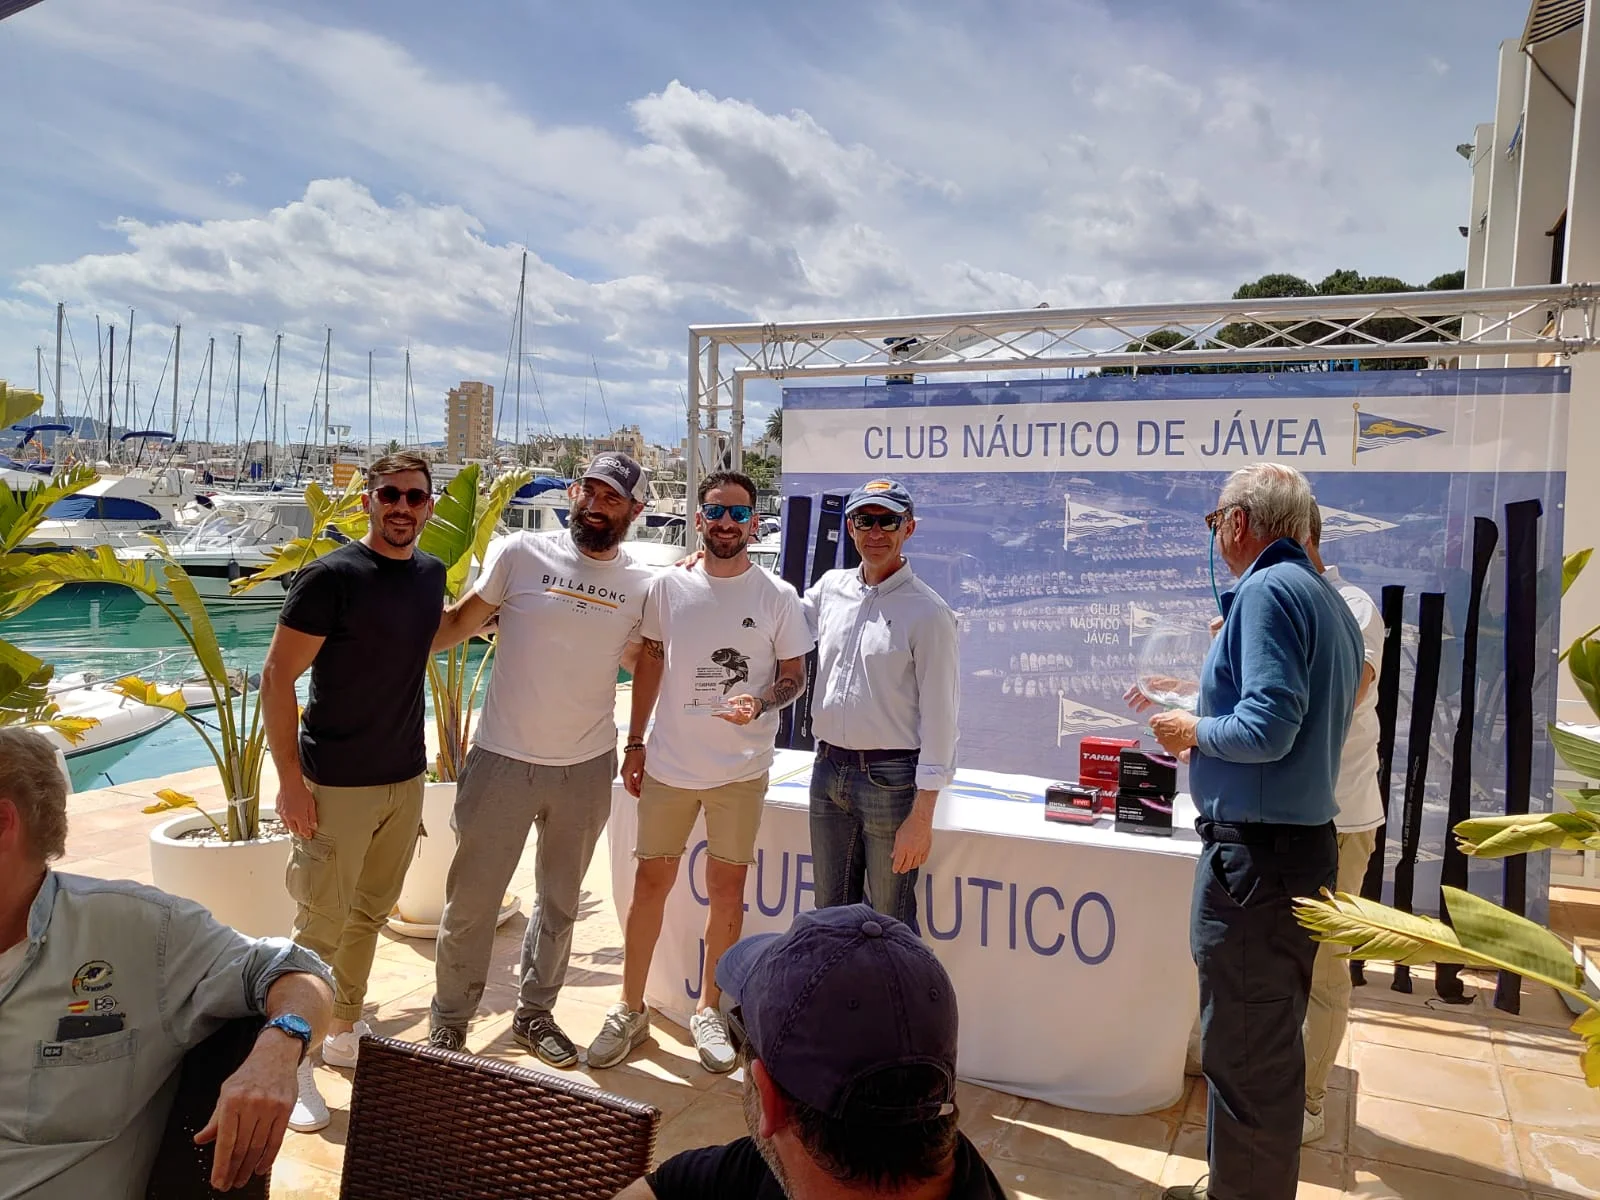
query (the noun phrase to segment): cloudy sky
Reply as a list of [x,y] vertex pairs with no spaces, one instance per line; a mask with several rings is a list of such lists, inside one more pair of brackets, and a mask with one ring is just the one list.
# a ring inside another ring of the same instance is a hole
[[1419,282],[1462,265],[1470,170],[1453,148],[1492,115],[1496,43],[1519,34],[1527,4],[1503,0],[1357,0],[1317,5],[1279,0],[938,0],[788,4],[725,0],[274,0],[47,0],[0,25],[0,376],[32,384],[37,344],[53,358],[55,302],[65,300],[73,337],[63,370],[69,412],[83,412],[95,357],[95,315],[123,332],[135,309],[134,381],[143,411],[160,384],[160,425],[170,420],[170,376],[161,377],[174,323],[184,324],[180,409],[189,410],[207,337],[216,336],[218,392],[242,333],[245,406],[261,391],[274,334],[282,331],[284,404],[304,428],[327,327],[334,338],[334,417],[365,431],[367,351],[375,353],[378,437],[400,435],[402,355],[410,346],[417,406],[428,438],[442,438],[442,391],[464,377],[503,383],[522,250],[529,252],[523,429],[601,432],[606,422],[637,421],[654,441],[681,438],[688,323],[1213,298],[1269,270],[1320,276],[1342,266]]

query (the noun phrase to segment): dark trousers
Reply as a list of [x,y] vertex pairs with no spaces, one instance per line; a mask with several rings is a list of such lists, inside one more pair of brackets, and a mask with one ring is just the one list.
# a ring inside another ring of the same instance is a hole
[[1232,826],[1202,820],[1196,824],[1205,845],[1198,864],[1192,907],[1191,949],[1200,977],[1202,1067],[1209,1086],[1207,1137],[1209,1171],[1208,1195],[1215,1200],[1292,1200],[1296,1196],[1304,1102],[1304,1057],[1302,1033],[1317,945],[1293,917],[1292,900],[1334,885],[1337,866],[1336,827],[1251,824]]
[[819,752],[812,771],[810,791],[810,823],[816,908],[869,902],[875,910],[900,920],[919,932],[915,891],[919,869],[899,874],[892,869],[895,835],[912,810],[916,795],[915,777],[918,759],[915,751],[876,761],[848,760],[849,751]]

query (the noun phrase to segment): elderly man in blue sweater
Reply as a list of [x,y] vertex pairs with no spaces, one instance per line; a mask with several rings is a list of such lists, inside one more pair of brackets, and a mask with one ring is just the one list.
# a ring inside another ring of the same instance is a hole
[[1193,896],[1191,946],[1201,981],[1202,1067],[1208,1082],[1208,1181],[1167,1189],[1170,1200],[1291,1200],[1296,1195],[1302,1123],[1304,1072],[1302,1035],[1316,946],[1293,916],[1292,900],[1334,885],[1337,862],[1335,782],[1363,665],[1362,635],[1344,600],[1320,575],[1301,546],[1309,534],[1313,498],[1305,477],[1288,466],[1263,462],[1237,471],[1226,481],[1217,509],[1206,517],[1218,554],[1238,577],[1237,587],[1222,597],[1223,622],[1201,673],[1198,715],[1178,710],[1153,715],[1150,728],[1167,752],[1188,754],[1198,831],[1204,843]]

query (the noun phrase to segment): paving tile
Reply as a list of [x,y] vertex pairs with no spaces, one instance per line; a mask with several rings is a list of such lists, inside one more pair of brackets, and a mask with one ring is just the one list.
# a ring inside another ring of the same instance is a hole
[[1006,1119],[1015,1117],[1027,1102],[1022,1098],[963,1081],[958,1083],[956,1100],[961,1130],[986,1158],[992,1152],[995,1144],[1010,1127]]
[[1595,1089],[1588,1088],[1581,1079],[1561,1076],[1553,1073],[1507,1067],[1502,1073],[1511,1120],[1519,1125],[1559,1132],[1592,1135],[1600,1130],[1600,1096]]
[[1176,1123],[1153,1116],[1112,1116],[1059,1108],[1029,1099],[1016,1116],[999,1119],[1009,1128],[994,1143],[995,1155],[1085,1178],[1134,1186],[1158,1181],[1176,1130]]
[[1490,1183],[1520,1186],[1521,1172],[1510,1122],[1366,1095],[1357,1095],[1355,1103],[1355,1122],[1349,1134],[1348,1151],[1353,1157],[1403,1165]]
[[1379,1044],[1358,1042],[1354,1048],[1355,1070],[1363,1093],[1500,1119],[1509,1117],[1501,1090],[1498,1070],[1494,1064],[1446,1057]]
[[[1338,1200],[1342,1192],[1345,1173],[1345,1161],[1342,1155],[1313,1147],[1302,1148],[1297,1200]],[[1203,1126],[1185,1125],[1178,1131],[1159,1180],[1162,1187],[1191,1184],[1207,1174],[1206,1149],[1206,1131]]]
[[722,1144],[749,1133],[741,1101],[730,1096],[706,1094],[664,1121],[659,1130],[656,1148],[656,1163],[685,1150]]
[[1468,1180],[1406,1166],[1351,1158],[1348,1163],[1344,1194],[1350,1200],[1523,1200],[1527,1193],[1521,1189]]
[[1568,1032],[1532,1026],[1493,1029],[1493,1040],[1496,1058],[1501,1066],[1541,1071],[1582,1080],[1582,1070],[1579,1057],[1584,1044],[1580,1038]]
[[1479,1022],[1439,1017],[1425,1013],[1371,1010],[1350,1021],[1349,1036],[1356,1043],[1374,1043],[1414,1050],[1425,1053],[1484,1062],[1495,1061],[1490,1029]]
[[274,1163],[269,1191],[274,1200],[337,1200],[340,1190],[340,1175],[306,1163],[292,1156],[287,1139],[285,1146]]
[[1600,1196],[1600,1141],[1593,1137],[1576,1137],[1517,1126],[1515,1137],[1522,1173],[1531,1188],[1565,1196]]

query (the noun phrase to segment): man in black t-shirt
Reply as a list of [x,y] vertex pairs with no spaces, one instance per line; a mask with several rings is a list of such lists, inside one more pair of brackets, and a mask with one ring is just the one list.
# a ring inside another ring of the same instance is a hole
[[[277,814],[295,837],[286,884],[297,905],[293,939],[331,964],[336,984],[333,1020],[321,1051],[328,1066],[354,1067],[360,1037],[371,1030],[360,1018],[378,935],[400,892],[420,825],[426,764],[423,690],[428,653],[442,613],[446,570],[441,560],[416,550],[415,541],[433,509],[429,463],[419,455],[404,453],[381,458],[370,466],[363,505],[369,515],[369,530],[361,540],[341,547],[296,572],[262,670],[261,688],[268,742],[278,776]],[[289,1126],[303,1131],[320,1128],[330,1121],[306,1057],[300,1068],[300,1097]],[[295,681],[310,667],[312,679],[303,718],[298,715]]]
[[904,1197],[908,1200],[999,1200],[1005,1193],[971,1142],[956,1128],[957,1005],[951,981],[934,955],[907,926],[860,903],[803,913],[786,934],[760,934],[735,943],[718,961],[717,980],[745,1077],[743,1095],[749,1138],[676,1155],[620,1193],[616,1200],[784,1200],[788,1198]]

